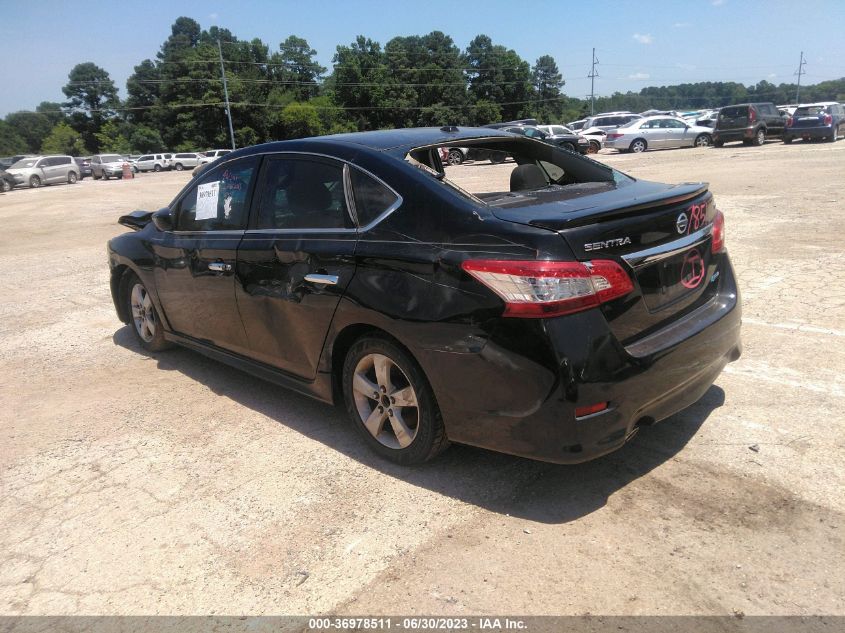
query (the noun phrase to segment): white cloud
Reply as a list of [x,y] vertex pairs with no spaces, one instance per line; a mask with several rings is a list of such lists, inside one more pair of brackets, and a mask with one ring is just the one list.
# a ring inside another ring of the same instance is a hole
[[220,16],[216,13],[213,13],[208,16],[210,20],[215,21],[217,21],[219,17]]
[[635,80],[645,80],[650,78],[650,75],[648,73],[638,72],[628,76],[628,79]]
[[773,78],[777,77],[777,74],[775,73],[769,73],[768,76],[768,78]]
[[678,22],[673,24],[673,28],[687,28],[691,26],[691,23],[687,22]]
[[632,38],[639,43],[644,44],[651,44],[653,41],[653,36],[650,34],[643,34],[635,33]]

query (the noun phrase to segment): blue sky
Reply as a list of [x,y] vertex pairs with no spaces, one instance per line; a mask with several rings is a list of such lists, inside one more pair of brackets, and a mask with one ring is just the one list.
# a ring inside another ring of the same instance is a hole
[[141,60],[154,57],[175,19],[182,15],[194,18],[205,28],[216,24],[230,29],[240,40],[258,37],[274,48],[291,33],[305,38],[318,52],[318,60],[329,69],[336,45],[349,43],[360,33],[384,44],[395,35],[413,35],[438,30],[448,33],[462,50],[476,34],[485,33],[496,43],[512,48],[532,64],[541,54],[553,55],[566,79],[565,94],[582,97],[588,94],[591,47],[600,61],[596,92],[600,95],[658,85],[703,81],[735,81],[751,85],[764,78],[775,84],[794,81],[801,49],[807,60],[804,84],[845,77],[845,0],[756,1],[744,0],[543,1],[377,0],[323,0],[319,2],[263,1],[108,1],[104,10],[95,2],[1,0],[0,38],[5,52],[0,70],[0,117],[11,111],[33,109],[41,100],[64,101],[61,89],[72,66],[89,60],[106,69],[118,85],[121,98],[126,97],[125,80]]

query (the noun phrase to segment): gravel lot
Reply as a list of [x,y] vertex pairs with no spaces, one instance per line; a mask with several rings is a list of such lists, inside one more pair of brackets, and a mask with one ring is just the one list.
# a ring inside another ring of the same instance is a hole
[[[145,355],[115,316],[109,293],[105,241],[124,229],[114,222],[122,212],[165,205],[190,177],[189,173],[143,174],[131,181],[94,181],[0,194],[0,367],[0,614],[486,614],[845,614],[845,465],[845,246],[845,142],[659,151],[638,155],[598,154],[599,158],[637,177],[668,182],[708,180],[726,219],[727,241],[743,290],[745,356],[730,366],[698,404],[641,434],[621,451],[592,463],[564,468],[458,446],[424,467],[402,469],[370,455],[340,411],[264,383],[187,350]],[[467,179],[509,168],[469,164],[454,169]]]

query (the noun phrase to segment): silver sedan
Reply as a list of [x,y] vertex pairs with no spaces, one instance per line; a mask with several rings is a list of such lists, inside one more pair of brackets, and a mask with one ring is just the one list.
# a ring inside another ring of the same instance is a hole
[[712,144],[712,130],[706,127],[690,125],[678,117],[662,116],[652,116],[633,121],[627,126],[608,131],[604,141],[604,147],[616,149],[620,151],[642,152],[648,149],[659,149],[685,147],[705,147]]

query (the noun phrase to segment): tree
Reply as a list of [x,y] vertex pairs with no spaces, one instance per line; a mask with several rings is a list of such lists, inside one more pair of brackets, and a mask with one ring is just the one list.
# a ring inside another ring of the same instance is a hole
[[81,134],[75,130],[66,123],[60,121],[52,130],[49,135],[45,138],[41,148],[41,153],[48,154],[67,154],[77,156],[87,153]]
[[24,141],[26,145],[25,151],[28,153],[38,153],[40,150],[45,138],[49,135],[53,127],[48,116],[42,113],[22,111],[8,114],[5,121]]
[[3,120],[0,120],[0,154],[6,155],[10,155],[30,152],[29,147],[24,139],[13,126]]
[[36,107],[36,112],[44,114],[47,118],[52,126],[54,126],[58,123],[66,119],[65,113],[62,110],[62,103],[43,101]]
[[561,88],[565,83],[553,57],[549,55],[544,55],[537,59],[532,72],[532,78],[537,98],[537,102],[533,110],[535,117],[543,121],[552,121],[559,122],[562,109],[561,94]]
[[82,110],[95,119],[100,120],[119,104],[116,88],[107,71],[90,62],[86,62],[75,66],[69,73],[69,82],[62,89],[63,93],[69,98],[64,107],[74,110]]
[[101,127],[100,131],[95,134],[101,152],[105,152],[127,154],[131,151],[129,136],[128,124],[122,124],[115,120],[110,120]]
[[338,104],[354,113],[355,121],[359,130],[375,129],[385,126],[391,119],[391,115],[385,108],[389,72],[386,63],[386,58],[379,43],[359,35],[349,46],[338,46],[333,59],[334,69],[330,84]]
[[314,60],[317,51],[311,48],[306,40],[292,35],[279,44],[279,52],[272,57],[271,62],[278,65],[274,76],[286,85],[291,92],[295,95],[297,100],[305,100],[315,96],[319,93],[319,82],[326,69]]
[[144,125],[140,125],[134,128],[130,136],[130,145],[133,151],[141,153],[147,153],[159,151],[163,150],[164,144],[162,138],[158,131]]
[[285,107],[282,111],[280,117],[281,123],[285,131],[285,138],[300,138],[319,135],[323,133],[323,130],[317,110],[312,105],[305,103],[294,102]]
[[474,101],[491,101],[500,105],[504,120],[519,119],[523,112],[530,109],[530,99],[532,91],[530,66],[513,50],[500,45],[494,45],[487,35],[479,35],[471,41],[466,51],[466,58],[469,69],[469,90]]

